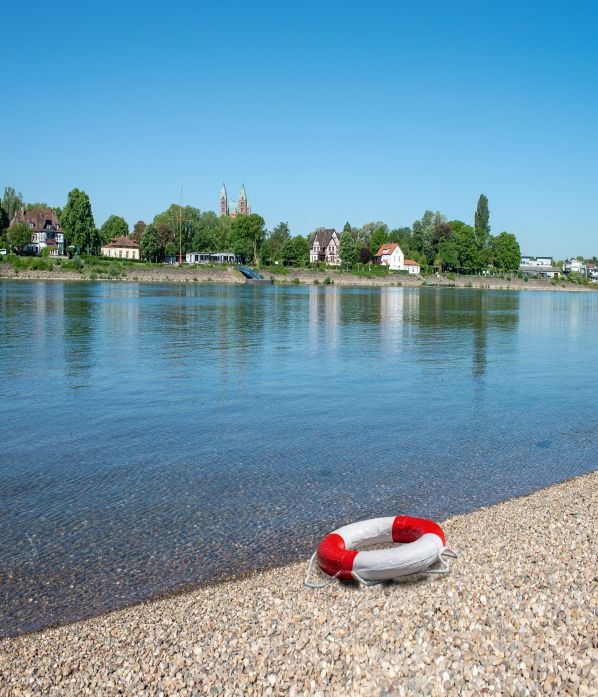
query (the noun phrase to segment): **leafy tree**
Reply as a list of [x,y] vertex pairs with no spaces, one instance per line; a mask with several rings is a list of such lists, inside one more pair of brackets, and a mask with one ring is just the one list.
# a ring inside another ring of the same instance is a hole
[[10,220],[7,213],[5,209],[0,205],[0,234],[7,229],[10,223]]
[[18,210],[24,206],[22,193],[16,193],[14,188],[10,187],[5,187],[4,194],[0,203],[1,206],[6,213],[10,222]]
[[479,197],[474,219],[474,228],[476,240],[476,244],[478,249],[478,264],[481,268],[488,265],[490,253],[490,233],[489,216],[488,199],[483,193]]
[[478,252],[474,228],[461,221],[451,221],[450,224],[453,230],[455,244],[458,262],[458,267],[462,269],[474,270],[479,268],[478,261]]
[[100,238],[94,222],[90,201],[86,193],[75,188],[69,193],[66,205],[60,216],[60,221],[63,228],[65,240],[65,248],[72,246],[76,247],[77,252],[97,250],[100,244]]
[[269,258],[279,260],[282,258],[282,248],[286,241],[291,239],[289,226],[287,222],[282,222],[275,226],[266,241],[268,250]]
[[359,251],[359,259],[363,264],[367,264],[372,262],[373,256],[368,247],[362,247]]
[[8,242],[18,253],[22,253],[27,245],[31,242],[31,230],[26,223],[21,222],[8,229]]
[[386,225],[375,228],[371,234],[369,243],[368,247],[370,252],[372,256],[376,254],[382,245],[388,241],[388,229]]
[[420,220],[414,222],[412,227],[413,231],[412,239],[413,251],[420,253],[427,264],[432,265],[435,259],[437,251],[435,244],[435,231],[438,224],[446,222],[446,217],[439,212],[434,212],[427,210]]
[[252,259],[254,263],[258,263],[258,257],[260,246],[265,237],[265,231],[264,220],[259,214],[252,214],[248,215],[240,215],[233,219],[230,230],[231,241],[233,248],[235,254],[242,257],[247,260]]
[[224,251],[226,245],[221,245],[222,237],[221,233],[222,223],[221,218],[212,211],[201,213],[193,223],[193,235],[191,243],[192,251],[207,252],[211,252],[219,250]]
[[309,246],[308,241],[304,236],[298,235],[293,238],[293,244],[295,251],[295,255],[297,263],[304,266],[307,266],[309,262]]
[[43,202],[36,202],[32,203],[28,203],[23,206],[27,211],[46,209],[50,208],[47,203]]
[[138,243],[140,242],[143,233],[147,226],[145,222],[140,219],[134,226],[133,230],[132,239]]
[[342,233],[347,232],[351,233],[353,229],[348,220],[344,225]]
[[358,246],[352,232],[347,231],[340,234],[339,250],[339,254],[342,264],[354,265],[359,259],[359,250],[361,245]]
[[454,235],[450,235],[439,242],[435,265],[439,267],[442,270],[458,268],[459,262],[456,239]]
[[[380,221],[365,223],[357,232],[356,239],[372,249],[371,237],[377,232],[379,240],[384,233],[384,238],[383,242],[386,241],[388,233],[388,227],[384,222]],[[374,250],[375,253],[379,247]]]
[[150,261],[157,261],[164,257],[164,248],[160,243],[156,227],[153,223],[145,227],[145,228],[141,235],[140,244],[140,253],[143,258]]
[[102,243],[105,244],[109,243],[111,240],[119,237],[128,236],[129,231],[129,227],[125,220],[121,216],[111,215],[100,228],[99,232]]
[[168,255],[178,254],[180,249],[185,253],[191,250],[192,242],[201,214],[199,209],[189,206],[183,207],[177,204],[173,204],[166,210],[156,215],[153,221],[161,244]]
[[519,267],[521,257],[520,248],[515,235],[506,232],[502,232],[497,236],[492,238],[491,245],[491,259],[495,266],[499,269],[507,271],[516,271]]
[[389,242],[398,243],[402,250],[404,251],[411,248],[413,244],[412,235],[412,231],[410,227],[401,227],[393,230],[389,232],[388,239]]

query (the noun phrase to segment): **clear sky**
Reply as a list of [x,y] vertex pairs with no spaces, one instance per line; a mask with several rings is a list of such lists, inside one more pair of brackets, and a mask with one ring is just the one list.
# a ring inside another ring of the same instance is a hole
[[0,187],[13,186],[28,200],[63,206],[72,187],[88,192],[98,227],[111,214],[123,215],[131,226],[180,201],[204,210],[216,210],[222,181],[234,199],[244,182],[254,212],[262,213],[268,227],[288,220],[292,234],[306,234],[321,226],[341,228],[348,219],[353,226],[380,219],[392,227],[411,225],[426,209],[439,210],[449,218],[472,222],[479,193],[488,196],[493,234],[506,230],[517,235],[523,253],[557,257],[598,255],[598,5],[591,2],[323,2],[78,2],[23,2],[5,4],[2,15]]

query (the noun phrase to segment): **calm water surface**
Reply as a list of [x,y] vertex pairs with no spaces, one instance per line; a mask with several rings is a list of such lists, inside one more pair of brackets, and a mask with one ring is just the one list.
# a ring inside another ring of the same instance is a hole
[[360,518],[403,513],[440,519],[544,486],[596,468],[598,414],[595,376],[598,356],[598,293],[510,292],[420,288],[346,289],[332,287],[166,286],[111,283],[0,282],[0,637],[80,618],[193,585],[308,556],[326,531]]

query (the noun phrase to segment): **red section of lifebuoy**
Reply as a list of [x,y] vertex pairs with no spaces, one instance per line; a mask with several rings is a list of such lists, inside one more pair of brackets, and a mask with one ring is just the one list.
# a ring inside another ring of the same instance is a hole
[[[319,545],[317,552],[318,563],[323,572],[331,576],[350,581],[353,577],[353,567],[355,558],[359,555],[359,550],[346,548],[346,542],[342,535],[334,532],[326,536]],[[392,520],[391,531],[393,542],[404,543],[413,543],[427,533],[431,533],[439,537],[443,545],[447,544],[442,527],[433,521],[409,516],[397,516]]]
[[440,525],[430,520],[417,518],[409,516],[398,516],[393,520],[392,531],[392,538],[394,542],[405,543],[414,542],[426,533],[432,533],[437,535],[445,546],[446,542],[444,533]]
[[358,550],[347,550],[345,546],[345,541],[339,534],[331,533],[324,538],[320,544],[317,551],[317,555],[319,566],[326,574],[346,580],[352,580],[352,574],[353,562],[358,553]]

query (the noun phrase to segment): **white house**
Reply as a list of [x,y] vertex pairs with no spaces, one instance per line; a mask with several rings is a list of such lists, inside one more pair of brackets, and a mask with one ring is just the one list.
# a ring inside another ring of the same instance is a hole
[[587,269],[584,263],[576,259],[567,259],[563,264],[563,269],[564,273],[575,272],[584,275],[587,273]]
[[134,259],[138,260],[140,257],[139,244],[126,236],[123,236],[112,240],[111,242],[101,247],[101,255],[104,256],[113,258]]
[[405,270],[405,265],[404,254],[397,243],[385,243],[380,248],[376,254],[374,255],[375,263],[382,265],[388,266],[390,270]]
[[552,257],[540,256],[536,257],[528,256],[522,256],[520,260],[520,267],[552,267]]
[[413,260],[405,259],[404,262],[404,268],[411,274],[419,274],[421,269],[419,263]]
[[339,237],[335,229],[319,229],[316,232],[312,241],[310,251],[310,263],[324,262],[329,265],[333,265],[338,266],[342,262],[339,253]]

